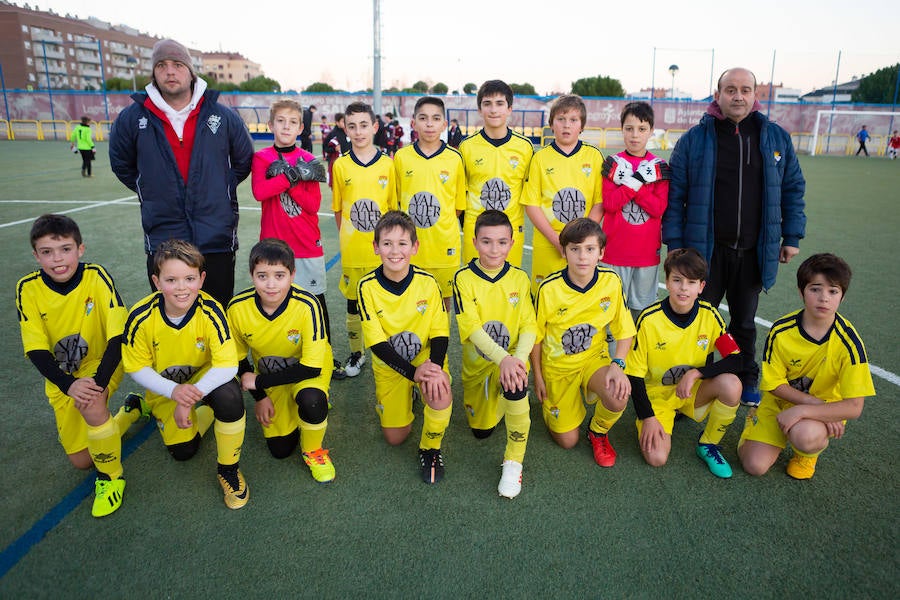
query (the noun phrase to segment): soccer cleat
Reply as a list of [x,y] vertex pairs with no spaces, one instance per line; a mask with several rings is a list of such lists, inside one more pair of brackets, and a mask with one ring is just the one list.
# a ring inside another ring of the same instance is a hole
[[759,388],[755,386],[748,386],[743,389],[740,400],[740,403],[745,406],[752,407],[758,407],[761,399],[761,394]]
[[500,496],[511,499],[516,497],[521,491],[522,469],[523,467],[521,463],[510,460],[505,460],[502,464],[502,472],[498,487],[498,492]]
[[592,430],[588,430],[588,437],[593,449],[593,455],[596,463],[602,467],[610,467],[614,466],[616,460],[617,454],[610,443],[607,435],[593,432]]
[[303,460],[310,470],[313,477],[317,482],[322,484],[329,483],[335,479],[335,469],[332,461],[329,456],[329,450],[322,448],[309,452],[302,453]]
[[238,509],[246,505],[249,499],[249,489],[242,473],[236,466],[227,466],[219,465],[218,480],[224,492],[224,503],[231,509]]
[[95,482],[95,496],[92,508],[92,516],[97,517],[104,517],[116,511],[122,504],[125,485],[125,480],[119,477],[115,480],[103,479],[104,475],[99,475]]
[[704,461],[711,473],[719,478],[732,478],[732,469],[721,453],[719,447],[715,444],[710,444],[698,443],[696,449],[696,453],[699,458]]
[[152,412],[151,408],[142,395],[133,392],[126,395],[123,405],[125,412],[131,412],[135,410],[140,411],[140,417],[147,417],[151,416]]
[[788,463],[787,468],[787,474],[794,479],[801,480],[811,479],[814,475],[818,456],[802,456],[795,453]]
[[334,380],[342,380],[348,377],[343,365],[336,359],[333,359],[333,369],[331,377]]
[[360,352],[353,352],[348,359],[344,366],[344,370],[347,377],[356,377],[360,372],[362,367],[366,361],[366,357],[364,353]]
[[423,480],[426,483],[433,484],[441,481],[444,475],[444,465],[442,455],[440,449],[420,449],[418,450]]

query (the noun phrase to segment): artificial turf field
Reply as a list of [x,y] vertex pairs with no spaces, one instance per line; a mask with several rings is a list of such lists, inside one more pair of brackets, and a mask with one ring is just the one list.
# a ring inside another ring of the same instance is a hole
[[[438,486],[421,484],[416,455],[422,407],[407,443],[394,449],[383,442],[374,410],[371,367],[356,378],[334,383],[327,436],[338,478],[328,486],[317,485],[297,455],[279,462],[270,457],[250,408],[241,465],[251,488],[251,502],[238,512],[225,508],[215,476],[215,448],[211,436],[191,462],[173,462],[152,426],[141,420],[126,436],[126,499],[120,511],[100,520],[89,515],[94,476],[72,469],[58,444],[40,376],[23,355],[14,306],[14,283],[36,267],[27,238],[31,221],[44,212],[67,212],[80,224],[87,248],[85,259],[106,265],[129,305],[148,293],[137,199],[110,173],[105,145],[100,143],[92,180],[79,177],[80,162],[63,142],[0,142],[0,253],[5,257],[0,288],[7,291],[0,315],[0,347],[6,357],[0,379],[0,480],[6,485],[0,516],[0,598],[372,597],[733,598],[896,598],[900,593],[898,540],[898,424],[900,393],[897,305],[900,294],[900,269],[896,266],[900,163],[878,158],[800,157],[807,180],[807,235],[797,259],[781,269],[777,285],[760,299],[759,347],[772,320],[800,306],[794,276],[798,263],[813,252],[830,251],[845,257],[854,269],[853,283],[841,311],[861,332],[874,370],[877,396],[868,400],[861,418],[821,456],[815,478],[801,483],[784,475],[785,457],[763,478],[752,478],[741,471],[735,450],[747,409],[743,408],[721,444],[736,473],[731,480],[716,480],[693,453],[702,426],[686,420],[676,424],[669,464],[657,470],[642,463],[630,408],[609,435],[620,456],[612,470],[595,466],[586,439],[572,451],[552,443],[532,398],[532,426],[520,497],[510,501],[496,495],[505,438],[502,428],[487,440],[475,440],[466,427],[458,384],[452,421],[443,446],[448,475]],[[259,213],[247,180],[239,189],[242,210],[237,288],[249,285],[245,257],[258,236]],[[347,350],[337,264],[329,270],[329,305],[337,357],[345,358]],[[322,231],[329,266],[338,250],[328,188],[323,186]],[[451,324],[451,373],[459,377],[458,334]],[[134,385],[127,377],[111,404],[114,411]]]

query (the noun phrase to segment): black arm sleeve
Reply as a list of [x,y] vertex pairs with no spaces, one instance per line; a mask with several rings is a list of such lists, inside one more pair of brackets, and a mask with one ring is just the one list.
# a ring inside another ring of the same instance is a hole
[[438,366],[443,367],[447,352],[449,343],[449,338],[445,336],[431,338],[430,353],[430,360]]
[[59,388],[63,393],[67,394],[70,387],[76,380],[74,376],[61,370],[52,353],[47,350],[34,350],[27,353],[28,357],[41,375]]
[[391,368],[411,381],[414,381],[415,372],[416,368],[408,361],[401,357],[387,341],[383,341],[370,347],[374,354]]
[[[240,378],[244,373],[253,372],[253,368],[250,362],[247,358],[244,358],[239,361],[238,370],[238,378]],[[257,388],[253,390],[249,390],[249,392],[256,402],[258,402],[268,396],[264,389]]]
[[121,360],[123,336],[119,335],[109,340],[109,341],[100,363],[94,376],[95,383],[100,387],[105,389],[108,385]]
[[709,379],[725,373],[738,373],[742,367],[742,361],[740,353],[734,353],[717,361],[697,369],[699,370],[703,379]]
[[631,384],[631,389],[632,398],[636,414],[638,419],[643,420],[647,418],[655,416],[646,388],[646,384],[644,379],[629,375],[628,378]]
[[256,389],[273,387],[286,384],[295,383],[316,377],[321,374],[321,368],[314,368],[298,363],[274,373],[262,374],[258,374],[256,380]]

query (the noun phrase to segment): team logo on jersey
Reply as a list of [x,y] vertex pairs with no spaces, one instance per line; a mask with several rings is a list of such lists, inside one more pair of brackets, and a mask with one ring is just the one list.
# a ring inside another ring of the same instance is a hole
[[349,219],[354,228],[358,231],[367,233],[373,232],[378,221],[381,217],[381,211],[377,203],[370,199],[360,199],[353,203],[350,210],[350,215]]
[[505,211],[509,204],[511,199],[511,190],[504,180],[500,178],[491,178],[482,185],[480,196],[480,200],[482,205],[485,210],[491,209]]
[[584,215],[586,212],[586,202],[585,197],[581,190],[575,188],[567,187],[558,191],[553,198],[551,207],[555,218],[562,223],[566,223]]
[[467,403],[464,405],[466,413],[468,413],[471,417],[475,417],[475,412],[473,406]]
[[441,170],[439,174],[439,178],[442,184],[444,184],[449,180],[449,176],[450,176],[449,172],[445,170]]
[[590,177],[592,170],[590,163],[584,163],[581,168],[582,172],[584,173],[586,177]]
[[382,189],[385,189],[388,183],[388,177],[383,175],[378,177],[378,183]]
[[775,150],[773,155],[776,163],[780,162],[780,161],[782,157],[780,152]]
[[550,175],[554,174],[555,170],[555,168],[551,167],[549,167],[545,169],[545,173],[546,175]]
[[89,316],[92,311],[94,307],[94,303],[92,298],[88,297],[86,300],[85,305],[85,316]]
[[290,329],[287,334],[287,339],[295,345],[299,342],[300,338],[300,332],[296,329]]
[[344,186],[350,186],[352,183],[352,178],[345,178],[344,181]]
[[687,371],[693,368],[689,365],[677,365],[668,369],[663,375],[660,382],[664,385],[676,385]]
[[392,348],[404,359],[410,362],[421,352],[423,345],[421,341],[415,333],[409,331],[405,331],[389,337],[388,341]]
[[508,302],[513,306],[517,306],[520,300],[520,296],[518,292],[514,291],[509,294]]
[[586,351],[591,347],[593,338],[597,333],[598,329],[589,323],[582,323],[568,328],[562,335],[560,341],[563,350],[566,355],[574,355]]
[[474,162],[475,166],[482,166],[484,163],[484,158],[476,158]]
[[216,134],[219,127],[221,123],[221,116],[214,114],[207,119],[207,125],[214,135]]
[[55,359],[60,369],[67,373],[74,373],[80,366],[84,358],[88,352],[88,346],[87,342],[78,332],[59,340],[54,346],[53,350]]
[[411,169],[405,171],[405,177],[408,178],[412,177],[414,172],[415,171]]
[[648,213],[633,200],[629,200],[622,208],[622,214],[625,222],[631,225],[640,225],[646,223],[650,217]]
[[697,337],[697,346],[706,351],[709,345],[709,340],[707,335],[702,334]]
[[423,191],[414,194],[410,199],[407,211],[417,227],[423,229],[433,227],[438,221],[441,214],[441,208],[440,203],[434,195],[427,191]]
[[791,367],[797,368],[801,366],[802,364],[802,359],[800,359],[794,358],[796,359],[791,359],[789,362]]
[[567,313],[568,309],[567,307],[562,307],[557,310],[557,317],[562,317]]
[[418,300],[416,303],[416,310],[421,314],[423,314],[427,311],[428,307],[428,302],[425,300]]
[[607,296],[600,299],[599,306],[605,313],[610,307],[611,305],[611,299]]
[[[483,324],[483,329],[495,343],[505,350],[509,350],[511,339],[511,333],[502,321],[492,320]],[[490,359],[476,347],[477,353],[486,360]]]
[[512,155],[509,159],[509,163],[511,168],[514,170],[518,167],[520,160],[518,156]]
[[140,117],[138,121],[138,128],[142,130],[147,128],[148,124],[148,120],[147,117]]
[[665,350],[666,348],[666,342],[664,341],[660,341],[662,342],[657,342],[655,348],[657,350]]
[[195,341],[195,346],[199,352],[205,352],[206,348],[206,343],[204,338],[202,337],[197,337]]

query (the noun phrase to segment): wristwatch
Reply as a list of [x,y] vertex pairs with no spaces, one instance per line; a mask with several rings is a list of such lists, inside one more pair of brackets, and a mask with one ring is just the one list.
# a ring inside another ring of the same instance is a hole
[[612,358],[610,364],[616,364],[624,371],[626,367],[626,363],[624,359],[618,358]]

